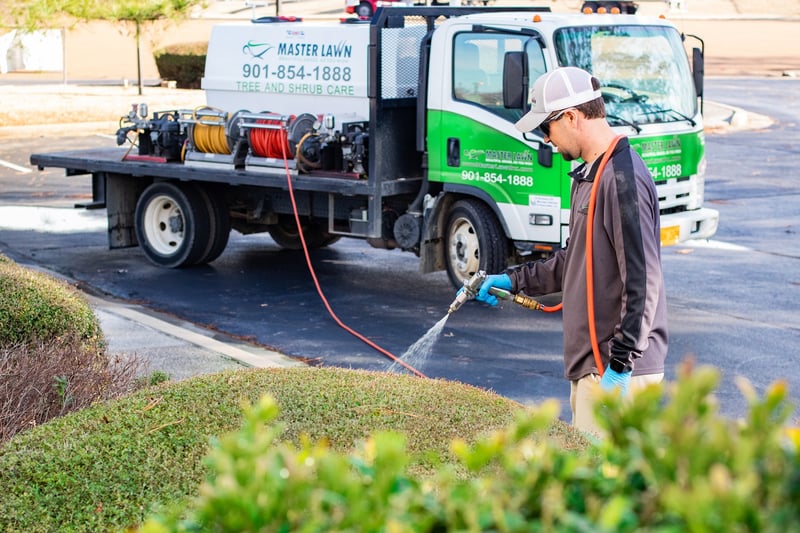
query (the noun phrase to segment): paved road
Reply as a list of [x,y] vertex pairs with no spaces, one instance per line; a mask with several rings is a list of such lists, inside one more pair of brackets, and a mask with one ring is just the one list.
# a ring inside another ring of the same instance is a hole
[[[723,381],[718,394],[723,413],[742,415],[746,405],[736,387],[735,376],[746,376],[760,390],[776,379],[787,378],[796,397],[800,384],[794,356],[800,347],[800,317],[796,303],[800,292],[797,189],[792,177],[796,175],[800,137],[800,80],[708,79],[708,97],[732,105],[750,105],[752,110],[775,117],[778,124],[764,131],[708,136],[707,201],[721,211],[721,227],[714,242],[663,249],[671,329],[671,363],[689,355],[723,370]],[[114,296],[168,312],[174,316],[327,365],[386,370],[390,361],[336,326],[322,306],[307,274],[301,254],[279,250],[267,236],[234,236],[228,250],[212,266],[176,271],[149,266],[138,249],[106,251],[102,212],[84,213],[82,232],[59,233],[67,226],[49,211],[39,212],[38,231],[27,231],[20,215],[14,215],[0,234],[0,248],[46,266]],[[419,366],[427,375],[461,381],[490,389],[523,402],[536,402],[551,396],[566,402],[568,388],[562,377],[560,316],[535,314],[512,306],[493,309],[470,303],[448,320],[430,358]],[[340,319],[398,356],[442,318],[454,293],[443,273],[420,276],[414,255],[373,249],[361,242],[344,240],[312,256],[323,289]],[[25,174],[0,168],[5,184],[0,199],[3,204],[68,205],[87,196],[86,178],[65,179],[58,170]],[[72,140],[20,141],[0,146],[0,159],[23,161],[27,151],[113,143],[108,139],[95,137]]]

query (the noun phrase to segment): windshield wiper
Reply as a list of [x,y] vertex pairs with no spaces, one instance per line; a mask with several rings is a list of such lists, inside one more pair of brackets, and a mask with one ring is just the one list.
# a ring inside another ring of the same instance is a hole
[[695,126],[697,122],[690,117],[674,109],[670,108],[663,109],[662,107],[657,109],[648,111],[642,111],[641,113],[645,115],[657,114],[664,113],[672,113],[673,115],[678,117],[689,122],[691,126]]
[[606,114],[607,118],[615,120],[636,130],[636,134],[641,133],[641,127],[634,123],[615,115]]

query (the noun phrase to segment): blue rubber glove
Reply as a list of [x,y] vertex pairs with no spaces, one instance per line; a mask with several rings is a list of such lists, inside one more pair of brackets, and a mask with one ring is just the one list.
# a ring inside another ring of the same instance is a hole
[[610,391],[614,389],[619,389],[623,397],[627,395],[628,390],[631,379],[632,372],[622,372],[622,373],[615,371],[609,367],[607,367],[604,372],[600,382],[601,388],[605,391]]
[[510,277],[507,274],[489,275],[481,286],[476,296],[476,300],[484,302],[492,306],[496,306],[498,302],[497,297],[489,293],[489,289],[492,287],[497,287],[509,291],[512,289],[512,282]]

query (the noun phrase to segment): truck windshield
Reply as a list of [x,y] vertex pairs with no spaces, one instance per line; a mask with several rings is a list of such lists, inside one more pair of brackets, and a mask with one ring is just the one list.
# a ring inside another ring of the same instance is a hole
[[555,46],[559,65],[579,67],[591,72],[600,80],[609,122],[613,125],[627,124],[637,127],[646,124],[685,121],[694,123],[692,119],[697,113],[697,97],[686,54],[679,33],[673,28],[658,26],[620,25],[607,26],[572,27],[558,30],[555,35]]

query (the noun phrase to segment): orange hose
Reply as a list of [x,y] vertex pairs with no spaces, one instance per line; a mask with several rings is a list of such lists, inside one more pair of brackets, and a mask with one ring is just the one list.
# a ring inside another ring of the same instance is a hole
[[590,337],[595,362],[600,376],[604,374],[604,368],[600,354],[595,322],[593,271],[593,226],[597,192],[601,176],[606,164],[618,142],[624,136],[620,135],[613,139],[602,158],[595,174],[595,179],[591,190],[588,209],[586,235],[586,272],[587,294],[587,305],[588,321]]
[[[293,159],[294,155],[289,151],[288,134],[285,129],[257,129],[255,128],[250,130],[250,143],[254,154],[260,157],[277,159],[282,157],[286,159]],[[260,124],[281,125],[280,119],[260,119],[255,122]],[[290,121],[295,119],[294,115],[290,117]]]
[[[424,374],[411,366],[364,336],[343,323],[333,310],[323,292],[312,264],[302,229],[294,194],[290,170],[288,166],[288,161],[286,152],[288,148],[288,142],[286,143],[280,143],[287,179],[288,189],[296,223],[307,265],[317,291],[326,309],[337,324],[345,330],[360,340],[419,377],[427,378]],[[287,135],[289,134],[282,128],[278,131]]]

